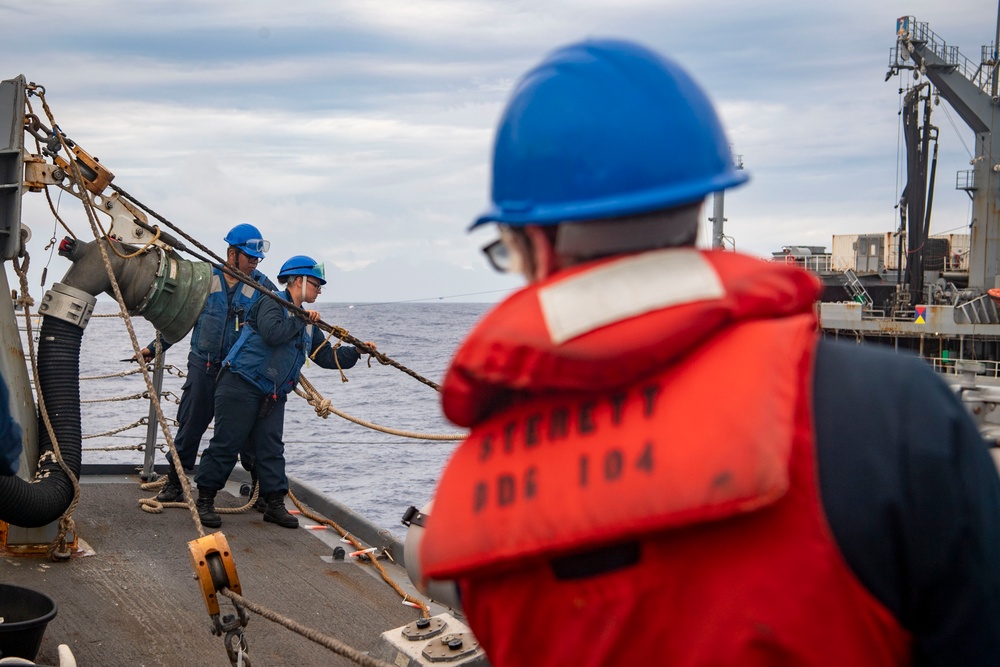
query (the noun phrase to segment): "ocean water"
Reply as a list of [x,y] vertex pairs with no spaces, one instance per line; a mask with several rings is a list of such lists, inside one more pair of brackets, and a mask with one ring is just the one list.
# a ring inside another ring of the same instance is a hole
[[[374,431],[332,415],[322,420],[302,398],[292,394],[287,405],[284,432],[287,472],[400,536],[406,531],[399,520],[408,505],[421,506],[431,499],[440,471],[458,441],[435,441],[406,438]],[[362,341],[373,341],[384,354],[428,379],[439,383],[459,342],[490,307],[490,303],[424,303],[360,304],[316,303],[324,321],[344,328]],[[360,419],[400,430],[434,434],[463,433],[442,416],[438,392],[393,367],[364,359],[345,373],[349,381],[343,383],[339,373],[311,364],[302,373],[333,406]],[[84,463],[143,463],[143,452],[107,449],[130,447],[146,442],[146,426],[135,427],[117,434],[93,438],[87,436],[126,426],[148,415],[149,401],[144,399],[110,400],[143,392],[145,387],[141,375],[81,381],[81,399],[90,402],[82,404]],[[85,331],[81,351],[81,377],[119,373],[136,367],[124,361],[133,354],[128,332],[119,317],[94,317]],[[164,413],[174,418],[183,380],[175,373],[167,372],[163,380]],[[185,339],[167,352],[167,365],[185,372],[189,341]],[[153,327],[139,318],[132,320],[141,346],[152,340]],[[118,312],[114,303],[101,301],[95,314]],[[207,447],[212,429],[203,438],[201,452]],[[156,452],[157,464],[165,461],[163,452]],[[156,442],[166,442],[161,433]]]

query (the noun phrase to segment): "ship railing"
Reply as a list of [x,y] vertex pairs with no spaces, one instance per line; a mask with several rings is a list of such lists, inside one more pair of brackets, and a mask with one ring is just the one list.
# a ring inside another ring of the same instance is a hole
[[929,357],[924,359],[937,373],[947,376],[966,376],[971,372],[977,379],[984,379],[994,382],[1000,382],[1000,361],[978,360],[971,362],[966,360],[948,357]]
[[956,190],[970,191],[975,191],[976,189],[975,170],[963,170],[956,173]]
[[[871,320],[884,319],[886,318],[886,312],[884,309],[869,307],[864,307],[862,310],[862,319],[867,319]],[[857,303],[856,299],[854,303]]]
[[916,311],[911,308],[899,308],[892,311],[892,320],[899,322],[911,322],[915,320]]
[[995,380],[1000,380],[1000,361],[970,361],[951,357],[929,357],[925,359],[935,371],[943,375],[962,375],[968,373],[970,369],[969,364],[977,365],[974,372],[975,377],[989,378]]
[[828,274],[832,272],[831,257],[828,255],[817,255],[815,256],[808,256],[804,258],[804,268],[818,274]]
[[[142,451],[144,460],[141,467],[137,469],[142,480],[156,479],[153,469],[156,450],[166,451],[165,443],[157,441],[159,429],[154,402],[145,388],[140,392],[127,395],[107,395],[97,388],[101,381],[121,380],[125,377],[137,374],[142,371],[136,367],[124,372],[110,372],[105,375],[88,376],[81,374],[81,404],[116,403],[142,401],[148,404],[147,416],[136,419],[130,423],[111,426],[100,432],[84,432],[81,437],[85,441],[94,439],[95,447],[84,447],[84,451]],[[161,401],[169,401],[175,405],[179,403],[178,386],[185,374],[183,370],[165,363],[166,352],[160,354],[150,366],[154,388]],[[18,330],[22,337],[22,345],[25,351],[25,362],[30,367],[31,361],[25,343],[27,327],[19,321]],[[163,387],[165,373],[179,377],[166,391]],[[145,438],[122,434],[145,426]],[[132,445],[114,445],[109,442],[116,438],[122,438],[132,441]],[[179,426],[177,420],[171,415],[166,415],[167,422],[173,427]],[[36,393],[33,375],[29,371],[29,383],[32,393]],[[115,314],[95,314],[91,317],[119,317]],[[39,324],[33,330],[36,346]],[[23,318],[25,313],[18,311],[16,317]],[[100,429],[106,425],[102,418]]]
[[817,274],[829,274],[833,272],[832,265],[832,258],[829,254],[821,255],[797,255],[787,254],[774,257],[769,261],[777,263],[782,263],[796,266],[810,271]]
[[[924,43],[926,47],[946,64],[958,70],[961,74],[984,92],[989,92],[991,84],[991,78],[994,62],[992,54],[994,45],[983,46],[981,64],[976,64],[960,53],[958,47],[948,45],[944,40],[930,29],[928,22],[918,22],[912,17],[907,17],[905,25],[908,29],[909,36],[914,41]],[[897,46],[893,54],[897,64],[901,62]]]

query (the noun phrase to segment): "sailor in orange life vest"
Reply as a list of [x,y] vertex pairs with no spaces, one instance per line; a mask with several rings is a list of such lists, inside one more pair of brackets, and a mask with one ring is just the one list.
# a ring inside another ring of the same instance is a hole
[[983,439],[957,399],[922,361],[901,354],[820,339],[814,308],[820,283],[806,271],[738,254],[694,249],[700,209],[706,195],[743,183],[747,176],[733,167],[727,140],[709,98],[677,63],[628,41],[585,41],[556,50],[519,82],[501,120],[495,141],[491,208],[473,224],[498,223],[501,238],[485,249],[496,265],[523,273],[529,284],[490,312],[460,347],[442,384],[443,409],[450,421],[472,429],[444,470],[419,548],[424,577],[456,581],[470,626],[495,667],[534,665],[1000,665],[1000,483]]

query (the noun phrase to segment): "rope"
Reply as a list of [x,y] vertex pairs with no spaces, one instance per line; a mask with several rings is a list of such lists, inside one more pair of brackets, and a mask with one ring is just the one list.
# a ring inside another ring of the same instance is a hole
[[109,402],[118,402],[148,398],[148,395],[143,392],[133,394],[124,396],[111,397],[99,399],[81,399],[79,403],[83,404]]
[[332,413],[344,419],[373,430],[397,436],[419,439],[442,441],[453,441],[466,440],[468,434],[427,434],[397,429],[383,426],[355,417],[343,412],[332,406],[330,400],[324,398],[304,376],[300,375],[299,380],[300,387],[295,387],[295,393],[305,399],[314,409],[317,415],[325,419]]
[[106,379],[119,378],[141,373],[142,369],[136,368],[127,371],[123,371],[116,373],[93,376],[82,376],[78,379],[82,381],[87,380],[95,380]]
[[[91,439],[93,438],[110,436],[141,426],[148,425],[148,417],[144,417],[132,423],[122,427],[104,432],[100,433],[82,436],[82,439]],[[170,420],[175,425],[177,425],[176,420]]]
[[[161,513],[164,508],[187,508],[188,504],[184,502],[159,502],[153,497],[147,498],[141,498],[138,502],[142,510],[149,513]],[[214,506],[215,512],[221,514],[235,514],[244,513],[255,504],[259,496],[259,483],[254,485],[250,496],[246,504],[238,507],[224,507]],[[144,483],[139,486],[143,490],[159,490],[167,483],[167,477],[153,482]]]
[[347,658],[364,667],[395,667],[389,663],[376,659],[334,638],[303,625],[267,608],[251,602],[228,588],[223,588],[218,592],[228,597],[234,602],[267,619],[277,623],[298,634],[342,656]]
[[103,447],[86,448],[82,451],[104,451],[108,452],[117,451],[145,451],[145,443],[141,443],[134,445],[127,445]]
[[[142,399],[150,399],[149,395],[145,392],[141,392],[135,394],[97,399],[81,399],[80,404],[88,404],[108,402],[119,402]],[[170,391],[163,391],[159,398],[162,399],[169,399],[175,404],[180,404],[176,394]]]
[[[389,365],[438,391],[440,390],[439,385],[376,350],[370,348],[361,340],[349,334],[347,330],[320,320],[316,322],[309,320],[305,310],[283,299],[264,287],[242,272],[226,265],[224,260],[175,225],[113,183],[108,186],[153,217],[166,225],[196,246],[209,257],[201,256],[180,244],[175,245],[176,249],[185,251],[200,260],[208,262],[221,271],[256,289],[263,295],[275,301],[294,314],[324,331],[333,332],[343,340],[351,344],[383,365]],[[156,231],[154,227],[146,227],[151,231]]]
[[[363,545],[353,536],[335,522],[311,511],[289,490],[288,495],[302,515],[318,523],[328,526],[340,534],[342,538],[346,538],[357,551],[363,549]],[[380,574],[383,580],[399,594],[406,603],[417,606],[421,611],[423,617],[430,617],[429,608],[424,602],[407,594],[389,575],[381,564],[374,557],[372,553],[368,559]],[[391,555],[386,551],[387,556],[391,559]]]
[[[336,344],[331,346],[336,367],[344,384],[349,381],[341,365],[336,350],[343,344],[343,337],[338,339]],[[316,355],[325,345],[329,344],[330,339],[334,336],[335,332],[331,330],[324,340],[312,353],[308,358],[314,360]]]
[[[120,287],[112,269],[106,246],[113,246],[114,241],[99,233],[100,226],[97,221],[92,200],[84,195],[82,199],[94,238],[106,241],[97,245],[124,322],[129,333],[136,359],[141,357],[141,349],[125,305]],[[164,415],[148,369],[145,364],[139,364],[156,413],[158,422],[175,460],[179,461],[174,441]],[[65,136],[60,132],[56,131],[60,144],[70,158],[68,162],[70,166],[71,178],[82,193],[87,192],[76,160],[72,159],[73,154],[66,142]],[[205,533],[192,498],[190,484],[185,475],[181,475],[181,479],[184,496],[188,504],[190,514],[200,537],[204,537]],[[38,95],[50,124],[54,127],[58,127],[44,96],[44,89],[36,86],[31,88],[32,92]],[[78,486],[77,497],[74,501],[73,508],[78,501]],[[157,342],[158,353],[163,353]]]
[[[253,603],[227,588],[219,591],[236,603],[263,617],[273,621],[365,667],[394,667],[388,663],[375,659],[335,639],[300,624],[260,605]],[[97,221],[93,201],[85,195],[81,197],[95,239],[105,243],[97,243],[100,254],[132,343],[136,359],[140,358],[141,350],[118,283],[111,266],[108,254],[108,247],[120,257],[128,259],[145,251],[151,242],[135,253],[123,255]],[[55,559],[57,555],[68,558],[69,554],[65,544],[65,534],[74,528],[71,516],[79,501],[79,484],[61,458],[55,436],[44,405],[43,397],[39,395],[39,408],[53,444],[53,451],[45,454],[56,459],[74,483],[74,499],[67,511],[60,520],[60,532],[49,551],[50,558]],[[186,474],[179,474],[185,503],[159,503],[154,499],[140,499],[140,506],[144,511],[156,513],[164,507],[184,506],[188,508],[200,537],[204,537],[205,532],[191,495],[191,485]],[[146,364],[140,364],[139,369],[143,376],[162,431],[175,461],[180,460],[168,425]],[[27,287],[27,253],[22,250],[25,259],[24,266],[14,265],[21,279],[23,296],[20,302],[25,310],[30,353],[36,386],[40,386],[27,308],[32,304]],[[345,330],[336,327],[339,336],[385,364],[394,366],[437,390],[437,385],[423,378],[349,336]],[[86,191],[80,169],[62,133],[57,130],[55,134],[68,155],[71,177],[81,193]],[[280,302],[301,317],[305,317],[305,311],[274,296],[239,271],[232,272],[221,262],[223,270]],[[45,99],[43,87],[30,86],[30,92],[39,96],[49,122],[54,127],[58,127]],[[249,501],[243,508],[216,508],[219,513],[232,513],[244,511],[256,501],[258,491],[256,485]],[[391,580],[377,561],[371,557],[371,562],[383,573],[383,577],[409,602],[410,597]],[[144,207],[119,188],[111,186],[117,191],[140,206]],[[429,615],[427,605],[411,602],[420,606],[425,617]],[[156,346],[156,354],[163,354],[158,336]],[[293,496],[293,500],[302,512],[302,507]],[[323,330],[333,330],[321,322]],[[160,216],[146,209],[157,218],[165,222]],[[159,487],[165,484],[167,480],[160,480]],[[195,240],[186,238],[203,248]],[[326,520],[327,525],[336,525]],[[159,228],[155,236],[159,239]],[[310,513],[302,513],[311,518]]]
[[[146,252],[146,250],[153,246],[156,241],[160,239],[160,230],[157,228],[152,238],[136,251],[129,254],[124,254],[118,251],[114,245],[109,246],[119,258],[126,259],[130,259],[138,256]],[[104,232],[105,237],[107,237],[107,233],[101,227],[101,231]]]

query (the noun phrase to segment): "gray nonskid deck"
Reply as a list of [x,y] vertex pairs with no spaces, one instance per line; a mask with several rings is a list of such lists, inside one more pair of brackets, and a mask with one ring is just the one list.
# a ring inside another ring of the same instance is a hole
[[[4,557],[0,562],[0,581],[36,589],[50,595],[60,607],[56,618],[49,624],[37,660],[41,664],[58,664],[57,644],[69,644],[81,666],[92,665],[229,665],[223,639],[209,634],[210,620],[191,568],[187,542],[198,537],[187,509],[169,509],[160,514],[143,513],[136,500],[152,495],[133,483],[86,483],[75,518],[78,534],[96,553],[57,564],[44,559]],[[286,529],[263,521],[260,513],[223,515],[222,531],[230,544],[245,597],[360,650],[369,650],[381,633],[419,618],[419,610],[403,605],[397,593],[352,559],[330,562],[330,540],[320,541],[313,531]],[[253,665],[354,665],[351,661],[252,613],[245,632]],[[394,580],[410,590],[403,568],[384,563]],[[242,500],[222,491],[217,506],[238,506]]]

